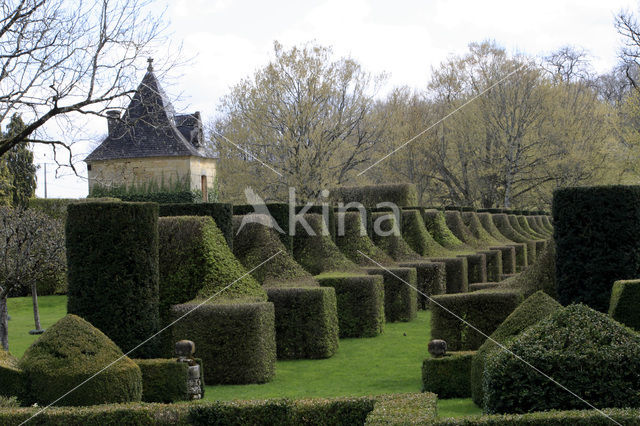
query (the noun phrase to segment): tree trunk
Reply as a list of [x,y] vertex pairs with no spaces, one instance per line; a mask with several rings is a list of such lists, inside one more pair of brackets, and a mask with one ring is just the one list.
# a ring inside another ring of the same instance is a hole
[[7,298],[5,294],[0,297],[0,342],[3,349],[7,351],[9,350],[8,333],[8,323],[7,302]]
[[34,282],[32,285],[31,294],[32,292],[33,310],[34,315],[35,329],[36,331],[40,331],[41,329],[38,304],[37,295],[37,290],[36,285]]

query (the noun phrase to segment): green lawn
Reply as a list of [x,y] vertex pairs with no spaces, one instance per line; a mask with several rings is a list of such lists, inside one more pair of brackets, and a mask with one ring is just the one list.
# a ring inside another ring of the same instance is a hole
[[[419,392],[421,388],[421,366],[423,358],[428,355],[427,348],[429,337],[429,312],[420,311],[417,319],[409,323],[388,323],[382,336],[364,339],[341,339],[339,350],[333,358],[322,360],[277,361],[276,377],[272,382],[256,385],[207,386],[205,399],[214,400],[317,397],[354,396],[404,392]],[[29,335],[28,331],[34,328],[31,298],[10,298],[7,307],[12,318],[9,324],[10,351],[19,358],[36,337]],[[39,298],[41,318],[44,329],[66,314],[66,296],[46,296]],[[456,417],[481,414],[481,410],[469,399],[438,400],[438,414],[442,417]]]

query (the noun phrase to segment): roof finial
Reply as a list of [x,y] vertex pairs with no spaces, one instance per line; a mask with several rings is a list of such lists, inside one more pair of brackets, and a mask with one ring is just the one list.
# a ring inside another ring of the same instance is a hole
[[151,57],[150,56],[147,60],[148,64],[147,71],[153,71],[153,67],[152,64],[154,59]]

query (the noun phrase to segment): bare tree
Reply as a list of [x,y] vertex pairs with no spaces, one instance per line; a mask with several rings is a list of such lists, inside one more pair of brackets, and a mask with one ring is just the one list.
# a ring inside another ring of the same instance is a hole
[[620,50],[620,58],[622,62],[622,67],[628,80],[635,90],[640,90],[638,75],[638,70],[640,67],[640,26],[635,15],[631,12],[627,11],[620,11],[616,17],[615,22],[615,26],[619,34],[622,36],[623,44]]
[[[0,140],[0,157],[19,142],[44,143],[68,153],[68,163],[71,167],[71,147],[73,140],[57,140],[46,135],[45,125],[54,118],[71,118],[76,114],[89,114],[102,115],[113,105],[119,105],[118,101],[132,94],[135,89],[136,72],[146,65],[142,59],[157,45],[162,44],[166,26],[162,20],[162,13],[156,14],[150,11],[150,0],[4,0],[0,6],[0,123],[17,113],[22,115],[26,125],[20,132]],[[68,128],[73,124],[67,119]]]

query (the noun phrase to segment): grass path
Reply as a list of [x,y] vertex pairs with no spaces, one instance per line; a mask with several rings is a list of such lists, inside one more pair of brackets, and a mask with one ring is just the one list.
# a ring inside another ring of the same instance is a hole
[[[322,360],[277,361],[275,380],[259,385],[206,386],[205,400],[215,400],[320,397],[376,395],[384,393],[417,392],[421,390],[421,367],[423,358],[428,356],[427,347],[430,334],[429,325],[429,312],[420,311],[417,319],[409,323],[388,323],[382,336],[364,339],[340,339],[340,349],[333,358]],[[9,298],[8,310],[12,318],[9,322],[10,351],[19,358],[37,336],[28,335],[28,331],[34,329],[31,298]],[[49,327],[66,314],[66,296],[45,296],[39,298],[41,321],[44,328]],[[438,400],[438,414],[442,417],[456,417],[481,414],[480,409],[469,399]]]

